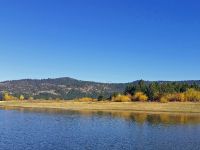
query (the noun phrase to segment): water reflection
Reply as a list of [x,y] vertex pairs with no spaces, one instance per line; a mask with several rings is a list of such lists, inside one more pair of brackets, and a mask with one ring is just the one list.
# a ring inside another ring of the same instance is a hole
[[151,114],[153,113],[137,112],[133,112],[125,111],[121,112],[117,111],[95,111],[83,110],[79,111],[69,110],[53,109],[29,108],[24,108],[8,107],[4,107],[0,109],[9,110],[14,110],[19,111],[24,113],[24,112],[28,113],[29,112],[54,114],[65,115],[79,115],[85,117],[97,116],[100,117],[109,117],[118,119],[122,119],[126,121],[131,121],[139,124],[143,124],[148,123],[154,125],[160,124],[169,125],[191,125],[200,124],[200,114],[179,113],[175,114],[169,113],[157,113]]
[[165,113],[155,114],[150,114],[142,112],[137,113],[135,112],[110,112],[96,111],[98,112],[92,111],[94,112],[88,111],[78,111],[79,114],[86,116],[100,115],[103,116],[109,116],[113,118],[120,118],[128,121],[132,121],[137,123],[140,124],[148,123],[153,124],[172,124],[176,125],[185,124],[200,124],[200,115],[198,114],[169,114]]

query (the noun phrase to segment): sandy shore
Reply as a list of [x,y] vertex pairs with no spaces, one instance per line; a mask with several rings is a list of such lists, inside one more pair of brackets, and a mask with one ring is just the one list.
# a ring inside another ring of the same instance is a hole
[[200,103],[182,102],[161,103],[153,102],[148,102],[144,103],[140,102],[130,102],[124,103],[118,102],[120,103],[114,102],[85,102],[65,101],[45,101],[47,100],[39,101],[36,100],[32,101],[1,101],[0,103],[0,107],[3,108],[9,107],[30,108],[48,108],[48,109],[52,108],[56,109],[73,110],[87,110],[108,111],[130,111],[137,112],[135,111],[150,112],[157,112],[186,113],[200,113]]

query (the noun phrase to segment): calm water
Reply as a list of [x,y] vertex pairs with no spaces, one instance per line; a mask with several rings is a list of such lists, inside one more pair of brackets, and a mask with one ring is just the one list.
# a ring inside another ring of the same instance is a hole
[[19,110],[0,110],[0,150],[57,150],[84,149],[88,150],[92,149],[95,150],[118,149],[122,150],[124,149],[131,150],[136,149],[141,150],[145,149],[164,150],[200,150],[200,115],[169,115],[165,114],[157,115],[150,115],[142,113],[116,112],[91,112],[87,111],[81,112],[46,110],[27,110],[21,109]]

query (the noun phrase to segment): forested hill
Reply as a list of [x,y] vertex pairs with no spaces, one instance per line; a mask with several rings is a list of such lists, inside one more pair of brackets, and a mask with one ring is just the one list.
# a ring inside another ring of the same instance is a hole
[[[102,83],[78,80],[66,77],[64,78],[48,79],[36,80],[28,79],[18,80],[14,80],[10,81],[0,82],[0,92],[8,92],[13,95],[18,96],[22,94],[23,95],[28,98],[29,97],[39,98],[50,99],[60,98],[63,99],[71,99],[85,97],[90,97],[97,98],[97,97],[102,95],[106,98],[113,94],[114,93],[120,93],[124,92],[126,88],[130,83]],[[176,81],[179,83],[184,83],[191,84],[195,83],[200,85],[200,80],[193,80],[189,81]],[[158,83],[166,83],[171,81],[158,81]],[[145,81],[146,85],[147,84],[153,83],[150,81]],[[135,81],[131,83],[134,84],[138,83],[138,81]]]
[[49,79],[35,80],[30,79],[16,80],[10,81],[0,82],[0,90],[1,92],[5,91],[10,93],[16,96],[22,94],[26,97],[42,98],[47,99],[51,98],[53,99],[57,98],[66,99],[71,99],[83,97],[91,97],[96,98],[101,95],[105,97],[109,97],[112,93],[117,92],[123,92],[128,84],[120,83],[113,84],[107,83],[102,83],[78,80],[66,77],[64,78]]

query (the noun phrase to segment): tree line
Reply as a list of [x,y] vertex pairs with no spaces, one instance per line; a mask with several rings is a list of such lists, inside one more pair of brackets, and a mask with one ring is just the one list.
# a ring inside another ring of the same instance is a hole
[[[146,82],[142,80],[141,80],[136,83],[132,83],[128,85],[123,93],[113,93],[110,97],[103,94],[94,93],[97,95],[95,97],[83,95],[79,98],[75,98],[79,101],[87,102],[90,101],[105,101],[103,100],[118,102],[124,102],[139,101],[143,102],[147,101],[152,102],[154,101],[166,103],[164,102],[171,102],[176,101],[183,102],[187,101],[196,102],[200,102],[200,85],[195,82],[194,83],[182,82]],[[41,97],[34,97],[20,94],[16,95],[13,95],[7,92],[4,92],[0,94],[0,100],[6,100],[4,101],[13,100],[26,100],[41,99]],[[49,99],[45,94],[42,98],[43,99]],[[59,98],[55,97],[50,99],[62,99],[64,98]]]
[[[11,94],[8,92],[4,92],[0,94],[0,100],[5,101],[18,100],[25,100],[25,99],[24,95],[15,95],[15,96]],[[30,99],[32,99],[31,96]]]
[[190,84],[182,82],[181,83],[177,82],[151,82],[149,83],[142,80],[141,80],[136,84],[131,84],[127,86],[125,90],[124,95],[128,97],[133,97],[132,101],[133,99],[134,101],[134,97],[139,94],[141,98],[141,96],[146,98],[141,99],[141,101],[147,100],[150,101],[158,101],[162,102],[175,101],[200,101],[200,86],[194,82],[195,83]]

